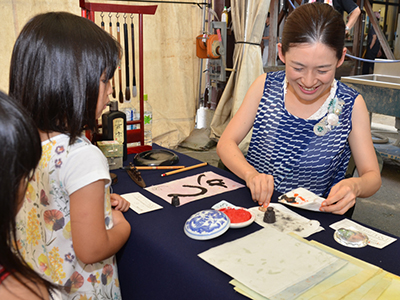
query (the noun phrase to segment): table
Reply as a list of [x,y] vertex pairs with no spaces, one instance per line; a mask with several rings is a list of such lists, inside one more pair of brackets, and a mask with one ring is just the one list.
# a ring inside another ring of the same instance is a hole
[[[249,299],[234,291],[229,282],[232,278],[201,259],[197,255],[211,248],[245,236],[262,228],[259,224],[254,223],[247,227],[239,229],[229,229],[225,234],[212,240],[200,241],[191,239],[185,235],[183,228],[186,220],[193,214],[201,210],[207,209],[222,200],[226,200],[235,205],[249,208],[257,205],[252,201],[249,189],[243,188],[189,203],[179,207],[174,207],[162,199],[142,189],[131,180],[124,170],[113,170],[112,172],[118,175],[118,183],[113,186],[114,192],[121,194],[138,191],[164,208],[140,215],[130,210],[124,214],[132,229],[130,237],[125,245],[117,254],[120,284],[123,299],[172,299],[176,300],[183,299]],[[333,236],[334,230],[328,226],[344,218],[340,216],[326,213],[307,211],[290,207],[295,212],[309,219],[317,219],[326,230],[309,236],[308,240],[314,240],[377,266],[389,272],[400,275],[400,244],[398,240],[381,250],[369,246],[358,249],[347,248],[334,241]],[[208,166],[192,170],[165,177],[160,176],[165,170],[140,171],[147,186],[158,184],[201,173],[207,171],[212,171],[239,182],[245,183],[233,174],[212,166]],[[179,157],[179,165],[191,166],[200,162],[183,154],[177,153]],[[272,202],[277,202],[278,193],[273,193]],[[126,165],[133,160],[134,155],[129,155]],[[387,235],[394,236],[376,229],[371,228]],[[162,148],[153,144],[153,149]]]

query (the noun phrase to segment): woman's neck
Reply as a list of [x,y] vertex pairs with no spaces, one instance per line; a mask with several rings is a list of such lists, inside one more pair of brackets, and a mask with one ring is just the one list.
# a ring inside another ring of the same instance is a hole
[[285,98],[285,107],[291,114],[296,116],[300,118],[306,119],[313,115],[322,105],[328,97],[330,93],[330,88],[326,91],[316,99],[312,101],[306,101],[300,98],[288,84],[287,91]]

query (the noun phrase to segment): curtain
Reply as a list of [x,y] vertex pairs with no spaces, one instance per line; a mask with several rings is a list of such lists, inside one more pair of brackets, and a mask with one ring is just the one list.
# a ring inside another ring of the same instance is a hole
[[[213,119],[211,123],[211,133],[210,138],[218,140],[231,119],[237,111],[242,103],[245,95],[248,89],[255,79],[264,72],[263,67],[260,45],[267,15],[269,10],[270,0],[232,0],[231,3],[232,26],[236,41],[233,57],[233,69],[223,93],[215,111]],[[239,146],[243,150],[247,148],[251,135],[251,131]]]

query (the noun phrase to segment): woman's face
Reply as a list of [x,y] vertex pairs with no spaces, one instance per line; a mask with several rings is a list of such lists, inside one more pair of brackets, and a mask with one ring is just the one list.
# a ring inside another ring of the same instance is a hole
[[98,99],[96,109],[96,119],[101,117],[103,111],[106,107],[109,101],[110,101],[108,96],[112,93],[112,88],[109,80],[106,80],[106,78],[105,73],[103,73],[100,79]]
[[334,79],[336,68],[340,66],[343,62],[346,51],[344,47],[342,57],[339,61],[336,56],[336,52],[331,48],[319,42],[311,44],[305,43],[290,47],[288,51],[283,56],[281,44],[278,44],[279,57],[286,66],[286,77],[289,84],[288,89],[295,94],[295,96],[303,101],[317,101],[322,97],[329,93],[331,85]]

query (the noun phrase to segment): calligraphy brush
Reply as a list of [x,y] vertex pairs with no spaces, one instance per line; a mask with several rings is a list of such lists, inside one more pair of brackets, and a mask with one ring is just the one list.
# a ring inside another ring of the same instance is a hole
[[103,12],[101,15],[102,22],[101,20],[101,27],[104,31],[105,29],[105,24],[103,20]]
[[135,97],[137,96],[137,91],[135,75],[135,55],[134,38],[134,32],[133,17],[131,17],[131,28],[132,46],[132,56],[133,74],[133,83],[132,96]]
[[[121,68],[121,64],[120,62],[118,67],[119,79],[119,102],[122,103],[124,102],[124,99],[122,89],[122,77]],[[117,40],[119,44],[121,44],[120,37],[120,24],[117,20],[116,26],[117,24]]]
[[125,98],[126,100],[130,100],[130,96],[129,79],[129,49],[128,34],[128,30],[126,21],[126,17],[123,18],[125,18],[124,27],[124,37],[125,55],[125,63],[126,79]]
[[[112,80],[112,96],[115,100],[116,97],[115,84],[115,78],[113,75]],[[110,34],[112,37],[112,26],[111,17],[110,15],[110,19],[109,28]]]

